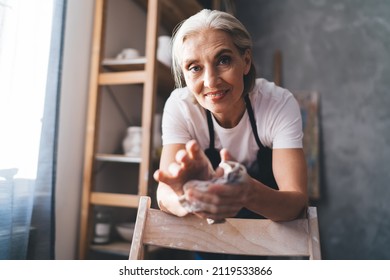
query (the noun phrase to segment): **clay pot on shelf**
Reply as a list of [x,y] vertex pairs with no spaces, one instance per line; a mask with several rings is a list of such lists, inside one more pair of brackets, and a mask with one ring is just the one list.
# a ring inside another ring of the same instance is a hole
[[142,141],[142,127],[136,126],[131,126],[127,128],[127,132],[125,138],[124,138],[122,143],[123,149],[125,155],[131,157],[140,157],[141,155]]

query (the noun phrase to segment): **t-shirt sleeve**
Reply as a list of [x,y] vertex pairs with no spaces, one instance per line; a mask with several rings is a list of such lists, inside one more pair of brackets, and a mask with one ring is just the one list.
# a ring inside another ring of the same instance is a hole
[[302,126],[302,121],[300,109],[299,105],[295,98],[291,94],[283,104],[277,114],[275,118],[274,128],[272,133],[273,135],[273,148],[302,148],[303,146],[302,141],[303,137]]
[[171,144],[186,143],[191,139],[190,133],[189,133],[186,119],[185,106],[180,106],[181,101],[178,97],[176,92],[173,92],[166,102],[164,108],[162,120],[162,141],[163,145]]

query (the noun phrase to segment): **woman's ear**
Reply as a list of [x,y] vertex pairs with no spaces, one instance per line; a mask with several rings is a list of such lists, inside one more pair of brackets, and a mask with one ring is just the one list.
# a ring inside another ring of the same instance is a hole
[[252,54],[250,49],[246,49],[244,55],[243,54],[244,64],[244,75],[247,75],[249,72],[251,68],[252,62]]

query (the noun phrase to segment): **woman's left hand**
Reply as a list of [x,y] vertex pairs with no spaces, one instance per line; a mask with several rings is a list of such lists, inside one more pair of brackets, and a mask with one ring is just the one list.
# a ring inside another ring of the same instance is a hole
[[250,180],[246,181],[246,182],[230,184],[209,184],[207,191],[202,191],[195,188],[188,190],[187,195],[188,199],[197,201],[197,204],[200,204],[203,210],[195,213],[202,218],[209,218],[215,220],[220,220],[225,218],[234,217],[244,206],[250,190]]

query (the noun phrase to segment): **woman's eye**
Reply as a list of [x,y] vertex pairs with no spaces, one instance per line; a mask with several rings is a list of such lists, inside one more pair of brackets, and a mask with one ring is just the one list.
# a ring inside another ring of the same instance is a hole
[[219,64],[226,65],[226,64],[230,64],[231,60],[232,59],[228,56],[222,56],[219,61]]
[[200,67],[198,66],[191,66],[187,69],[189,69],[189,71],[194,72],[199,72],[200,71]]

